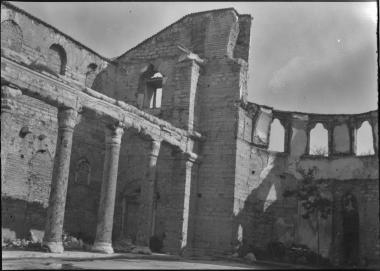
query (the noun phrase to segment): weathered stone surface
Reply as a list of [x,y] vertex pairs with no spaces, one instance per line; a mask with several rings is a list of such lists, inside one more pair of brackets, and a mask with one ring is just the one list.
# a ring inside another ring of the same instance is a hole
[[[280,111],[269,107],[247,102],[247,80],[251,19],[250,15],[241,15],[231,8],[190,14],[111,61],[101,56],[45,23],[4,1],[1,6],[2,30],[1,67],[2,89],[2,152],[2,235],[10,240],[29,233],[30,229],[42,230],[47,220],[45,238],[50,251],[62,252],[62,227],[77,238],[70,241],[76,247],[93,245],[91,250],[113,253],[112,242],[118,250],[132,250],[136,244],[144,245],[134,249],[135,253],[148,253],[149,238],[153,235],[161,251],[191,255],[211,255],[256,249],[248,260],[255,260],[270,242],[305,244],[313,251],[317,251],[315,221],[304,221],[299,214],[302,209],[296,200],[282,197],[284,191],[295,186],[302,177],[298,171],[318,168],[315,179],[326,182],[326,191],[333,199],[333,216],[320,224],[320,254],[337,260],[343,259],[342,245],[344,232],[341,200],[347,191],[351,191],[358,203],[360,240],[359,247],[361,261],[377,259],[379,223],[376,215],[379,211],[378,172],[378,155],[355,157],[356,131],[362,122],[368,120],[371,126],[375,152],[378,153],[378,111],[349,115],[330,115]],[[329,157],[309,156],[310,129],[320,122],[328,131]],[[159,108],[147,108],[148,93],[143,74],[148,70],[162,75],[162,102]],[[278,118],[285,130],[283,153],[267,152],[271,121]],[[81,113],[82,119],[73,132],[65,130],[57,116],[58,108],[70,108]],[[105,136],[103,124],[116,123],[126,127],[125,136]],[[54,55],[49,50],[53,44],[64,51]],[[158,148],[150,145],[151,140],[161,142]],[[10,89],[18,95],[7,95]]]
[[113,253],[112,246],[112,235],[114,211],[116,192],[116,186],[119,158],[121,138],[124,132],[123,127],[117,126],[112,127],[108,126],[104,128],[106,135],[105,140],[106,148],[104,161],[104,165],[102,185],[100,202],[99,206],[97,228],[96,233],[96,237],[93,250],[98,252]]
[[146,246],[140,247],[142,246],[138,246],[134,248],[131,251],[132,253],[141,254],[151,255],[152,254],[151,250],[147,247]]
[[248,262],[252,262],[256,261],[256,259],[255,255],[251,252],[249,253],[245,256],[244,255],[244,259],[248,261]]
[[30,241],[32,241],[34,243],[42,243],[44,234],[44,231],[36,230],[35,229],[31,229],[29,233],[30,235]]
[[66,200],[66,196],[68,181],[70,160],[73,134],[73,130],[78,120],[78,112],[72,109],[60,109],[58,113],[58,134],[57,147],[52,176],[52,182],[49,200],[49,204],[45,229],[44,244],[52,252],[59,253],[63,253],[62,240],[63,224]]

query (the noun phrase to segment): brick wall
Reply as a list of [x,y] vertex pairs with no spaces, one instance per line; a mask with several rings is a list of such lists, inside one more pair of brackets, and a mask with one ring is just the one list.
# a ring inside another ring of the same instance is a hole
[[51,175],[55,150],[57,131],[56,109],[33,98],[22,96],[17,101],[15,110],[12,116],[12,125],[8,126],[7,142],[10,142],[9,150],[5,165],[4,180],[2,184],[2,228],[14,232],[15,237],[20,238],[25,237],[31,228],[43,230],[46,209],[48,205],[48,201],[50,190]]
[[[67,56],[67,64],[65,74],[66,78],[72,79],[84,85],[86,72],[89,64],[95,64],[97,67],[97,74],[111,63],[105,58],[100,56],[91,50],[70,38],[66,35],[38,19],[7,3],[1,3],[2,41],[2,48],[6,47],[21,53],[31,63],[48,66],[52,61],[49,57],[49,48],[54,44],[59,44],[64,50]],[[7,43],[12,36],[10,47]]]

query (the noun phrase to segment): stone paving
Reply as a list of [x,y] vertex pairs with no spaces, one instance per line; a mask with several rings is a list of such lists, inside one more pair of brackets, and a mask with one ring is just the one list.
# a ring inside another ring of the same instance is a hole
[[282,268],[277,265],[259,264],[255,263],[249,264],[230,261],[226,260],[186,259],[171,255],[158,254],[148,255],[144,255],[125,253],[117,253],[109,255],[105,254],[97,253],[74,251],[66,251],[61,254],[25,251],[2,251],[2,270],[9,270],[43,269],[48,270],[54,269],[58,270],[62,269],[66,270],[73,269],[257,269],[266,270],[264,269]]

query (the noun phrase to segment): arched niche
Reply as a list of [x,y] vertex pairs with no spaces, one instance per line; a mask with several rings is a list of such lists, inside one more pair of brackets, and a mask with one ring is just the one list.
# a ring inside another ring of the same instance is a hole
[[86,158],[83,158],[79,159],[76,165],[75,172],[75,183],[78,184],[84,184],[89,185],[91,181],[91,167],[89,162]]
[[329,149],[328,148],[328,133],[327,129],[325,129],[322,123],[317,123],[314,128],[310,130],[309,137],[309,155],[326,156],[328,156]]
[[284,152],[285,150],[285,130],[283,126],[279,120],[278,119],[274,119],[271,125],[270,132],[269,145],[268,149],[271,151]]
[[18,24],[12,20],[6,20],[1,23],[1,47],[5,47],[17,52],[21,52],[22,48],[23,40],[23,36],[22,31]]
[[372,127],[368,121],[364,121],[356,132],[356,155],[360,156],[365,155],[372,155],[375,153],[374,151]]
[[47,65],[51,70],[57,74],[64,75],[65,75],[67,61],[67,57],[66,53],[64,49],[61,45],[57,44],[52,44],[54,45],[51,45],[48,51],[47,61]]

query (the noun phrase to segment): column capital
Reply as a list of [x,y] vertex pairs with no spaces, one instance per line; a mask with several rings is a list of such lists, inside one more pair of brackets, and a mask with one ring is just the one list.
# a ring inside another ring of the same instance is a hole
[[195,163],[199,163],[201,161],[201,157],[196,154],[197,153],[189,152],[185,152],[181,150],[178,149],[174,151],[175,155],[178,155],[179,158],[186,161],[187,162]]
[[78,111],[72,108],[58,108],[58,124],[59,128],[74,129],[74,127],[78,124],[80,120],[80,116],[78,113]]
[[2,87],[1,85],[1,112],[14,110],[15,104],[14,100],[18,97],[22,95],[22,93],[19,89],[11,87],[7,85],[3,85]]
[[151,147],[149,155],[152,156],[153,156],[157,157],[159,154],[161,144],[162,140],[160,139],[153,139],[149,142],[151,143],[150,147]]
[[105,137],[106,144],[115,144],[120,145],[121,143],[122,135],[124,134],[124,130],[125,126],[120,122],[117,122],[117,123],[106,125],[105,133],[106,135],[106,139]]

